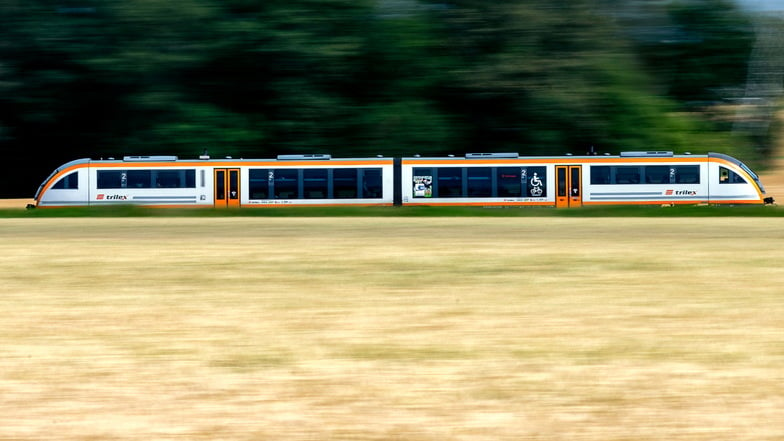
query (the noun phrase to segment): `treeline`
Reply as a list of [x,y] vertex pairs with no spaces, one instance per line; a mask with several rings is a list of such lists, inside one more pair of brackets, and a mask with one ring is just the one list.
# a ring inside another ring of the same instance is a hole
[[29,196],[51,168],[68,159],[132,154],[173,154],[192,158],[207,148],[212,156],[268,157],[284,153],[330,153],[335,156],[434,155],[489,151],[513,151],[525,154],[631,150],[722,151],[755,161],[764,150],[766,138],[731,135],[732,113],[720,105],[743,90],[754,33],[750,21],[727,0],[640,2],[629,0],[515,0],[496,2],[477,0],[418,1],[414,0],[86,0],[75,1],[11,0],[0,3],[0,146],[6,161],[0,197]]

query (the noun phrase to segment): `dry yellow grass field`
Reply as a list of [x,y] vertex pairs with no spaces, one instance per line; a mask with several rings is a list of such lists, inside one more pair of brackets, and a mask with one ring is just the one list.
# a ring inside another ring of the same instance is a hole
[[0,302],[4,316],[0,324],[0,440],[262,440],[466,440],[779,440],[784,438],[784,227],[781,218],[641,219],[495,218],[284,218],[131,218],[43,219],[0,219]]
[[23,209],[29,204],[31,204],[35,201],[32,199],[0,199],[0,209]]

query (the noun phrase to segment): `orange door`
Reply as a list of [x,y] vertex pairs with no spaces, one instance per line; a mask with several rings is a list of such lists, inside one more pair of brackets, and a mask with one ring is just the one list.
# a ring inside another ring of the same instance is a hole
[[562,166],[556,166],[556,207],[578,207],[582,206],[581,166],[576,165]]
[[214,202],[216,208],[236,207],[240,207],[240,188],[239,169],[222,169],[214,169]]

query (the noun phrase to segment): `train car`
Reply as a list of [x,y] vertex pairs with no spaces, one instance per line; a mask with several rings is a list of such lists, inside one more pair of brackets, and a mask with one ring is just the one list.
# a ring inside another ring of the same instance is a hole
[[638,204],[660,205],[683,204],[762,204],[773,200],[764,196],[765,190],[757,175],[739,160],[716,152],[705,155],[679,155],[663,151],[625,152],[617,156],[594,156],[522,157],[515,153],[491,153],[469,154],[464,157],[430,158],[402,158],[402,205],[540,206],[571,207],[613,204]]
[[133,204],[166,207],[256,207],[288,205],[294,206],[395,205],[532,206],[572,207],[611,204],[760,204],[770,202],[757,175],[739,160],[723,154],[676,155],[671,152],[650,151],[646,152],[625,152],[615,156],[594,156],[521,157],[516,153],[488,153],[468,154],[463,157],[424,158],[356,158],[334,159],[328,155],[282,155],[274,159],[211,159],[207,156],[185,160],[172,156],[127,156],[120,160],[76,160],[60,166],[43,183],[36,194],[34,207],[91,206]]
[[393,160],[389,158],[372,158],[334,159],[327,155],[282,155],[275,159],[211,159],[207,156],[186,160],[171,156],[127,156],[120,160],[109,159],[105,160],[80,159],[60,166],[42,183],[35,196],[35,207],[100,206],[126,204],[165,207],[226,207],[292,205],[323,206],[340,205],[393,205]]

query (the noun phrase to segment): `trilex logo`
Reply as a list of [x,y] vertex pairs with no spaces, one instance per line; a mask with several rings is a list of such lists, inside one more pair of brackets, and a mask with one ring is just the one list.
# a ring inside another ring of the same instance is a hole
[[675,190],[669,189],[665,191],[665,195],[668,196],[695,196],[697,193],[697,191],[691,190]]
[[98,200],[127,200],[129,196],[125,195],[112,195],[98,194],[96,198]]

